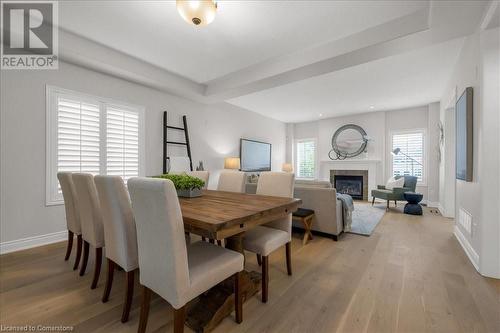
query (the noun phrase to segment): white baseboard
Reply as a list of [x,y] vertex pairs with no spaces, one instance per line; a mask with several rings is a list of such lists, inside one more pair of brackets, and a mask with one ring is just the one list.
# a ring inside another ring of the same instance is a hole
[[440,204],[442,203],[438,203],[438,206],[437,207],[442,216],[445,216],[445,212],[444,207]]
[[17,240],[9,241],[0,243],[0,254],[4,254],[8,253],[27,249],[40,246],[67,240],[68,232],[66,231],[62,231],[49,234],[31,237],[26,238]]
[[427,202],[427,207],[436,208],[438,208],[439,210],[440,204],[441,203],[437,202],[427,201],[426,204]]
[[454,234],[460,244],[469,258],[476,270],[479,272],[479,256],[457,226],[455,226],[454,229]]

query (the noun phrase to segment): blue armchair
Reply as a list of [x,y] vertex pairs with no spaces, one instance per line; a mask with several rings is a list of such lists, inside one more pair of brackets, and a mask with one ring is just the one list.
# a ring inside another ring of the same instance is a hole
[[394,178],[398,179],[404,177],[404,184],[402,188],[395,188],[391,190],[386,189],[384,185],[378,185],[376,190],[372,190],[372,207],[376,198],[382,199],[387,201],[387,206],[386,210],[389,210],[389,201],[394,201],[397,207],[397,200],[401,201],[405,200],[404,196],[404,192],[415,192],[418,177],[412,176],[397,176]]

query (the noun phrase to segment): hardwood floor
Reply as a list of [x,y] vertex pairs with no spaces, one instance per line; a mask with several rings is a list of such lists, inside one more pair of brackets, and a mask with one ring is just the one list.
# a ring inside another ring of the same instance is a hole
[[[243,324],[236,324],[233,317],[226,318],[214,332],[492,332],[500,332],[500,280],[484,278],[475,271],[452,234],[453,222],[425,209],[423,217],[403,215],[400,208],[389,210],[371,237],[346,234],[337,242],[317,236],[303,247],[301,234],[294,235],[292,247],[293,275],[288,277],[285,262],[285,248],[271,255],[269,261],[270,276],[268,304],[261,303],[259,293],[243,305]],[[66,242],[62,242],[38,248],[0,256],[0,324],[5,325],[58,325],[74,326],[74,332],[136,332],[139,319],[140,288],[136,285],[129,322],[121,324],[125,272],[116,270],[114,283],[108,303],[101,302],[105,279],[100,280],[96,290],[90,290],[91,272],[82,277],[72,270],[74,251],[70,260],[65,262],[64,257]],[[157,296],[153,295],[147,332],[173,331],[173,312],[171,307]],[[259,271],[255,256],[247,253],[247,267]]]

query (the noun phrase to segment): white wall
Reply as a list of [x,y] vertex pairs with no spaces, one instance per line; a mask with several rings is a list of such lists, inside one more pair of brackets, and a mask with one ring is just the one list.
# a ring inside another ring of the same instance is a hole
[[[454,183],[456,187],[455,217],[462,208],[472,215],[472,232],[468,233],[460,224],[456,223],[456,234],[469,257],[479,271],[484,275],[500,278],[500,186],[499,182],[500,154],[498,147],[500,143],[499,128],[499,89],[499,28],[490,30],[480,31],[468,37],[465,42],[452,76],[442,99],[441,118],[447,122],[446,129],[455,125],[449,123],[455,119],[448,114],[454,109],[445,109],[450,96],[459,96],[465,88],[470,86],[474,88],[473,147],[473,182],[468,182],[457,180]],[[453,190],[453,186],[448,182],[443,182],[439,191],[448,192]],[[454,177],[455,169],[444,167],[445,178]]]
[[60,63],[60,70],[18,71],[2,71],[1,80],[1,193],[1,201],[0,241],[3,243],[24,238],[48,234],[65,230],[65,223],[63,206],[45,207],[45,85],[51,85],[143,106],[146,108],[146,175],[160,174],[162,170],[162,111],[169,110],[169,119],[174,124],[180,125],[181,115],[187,114],[194,166],[202,159],[206,169],[212,172],[209,187],[213,188],[217,180],[219,170],[223,168],[223,158],[229,156],[239,156],[239,139],[243,137],[272,142],[273,170],[280,170],[285,157],[285,124],[228,104],[204,105],[66,63]]
[[[427,145],[427,164],[426,168],[427,174],[426,184],[417,187],[417,191],[424,194],[424,199],[432,204],[437,204],[439,197],[439,168],[437,148],[438,144],[438,129],[437,124],[439,117],[439,103],[433,103],[429,105],[400,110],[373,112],[348,116],[324,119],[312,122],[294,124],[294,139],[311,138],[318,138],[318,147],[319,163],[329,160],[328,154],[331,149],[331,137],[339,127],[346,124],[355,124],[361,126],[372,140],[368,143],[367,152],[354,159],[380,160],[376,178],[378,184],[384,184],[391,175],[390,165],[392,158],[390,151],[390,132],[414,129],[425,129],[427,133],[426,141]],[[328,179],[328,170],[320,170],[318,177],[322,179]],[[330,167],[325,164],[326,169]]]

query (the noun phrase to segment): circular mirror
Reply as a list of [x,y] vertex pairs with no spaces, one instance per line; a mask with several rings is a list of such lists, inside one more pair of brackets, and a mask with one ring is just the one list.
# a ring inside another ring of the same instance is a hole
[[357,156],[366,150],[367,143],[368,141],[366,133],[360,126],[352,124],[348,124],[341,127],[335,132],[332,138],[332,149],[329,153],[329,157],[333,160],[344,159],[353,157]]

